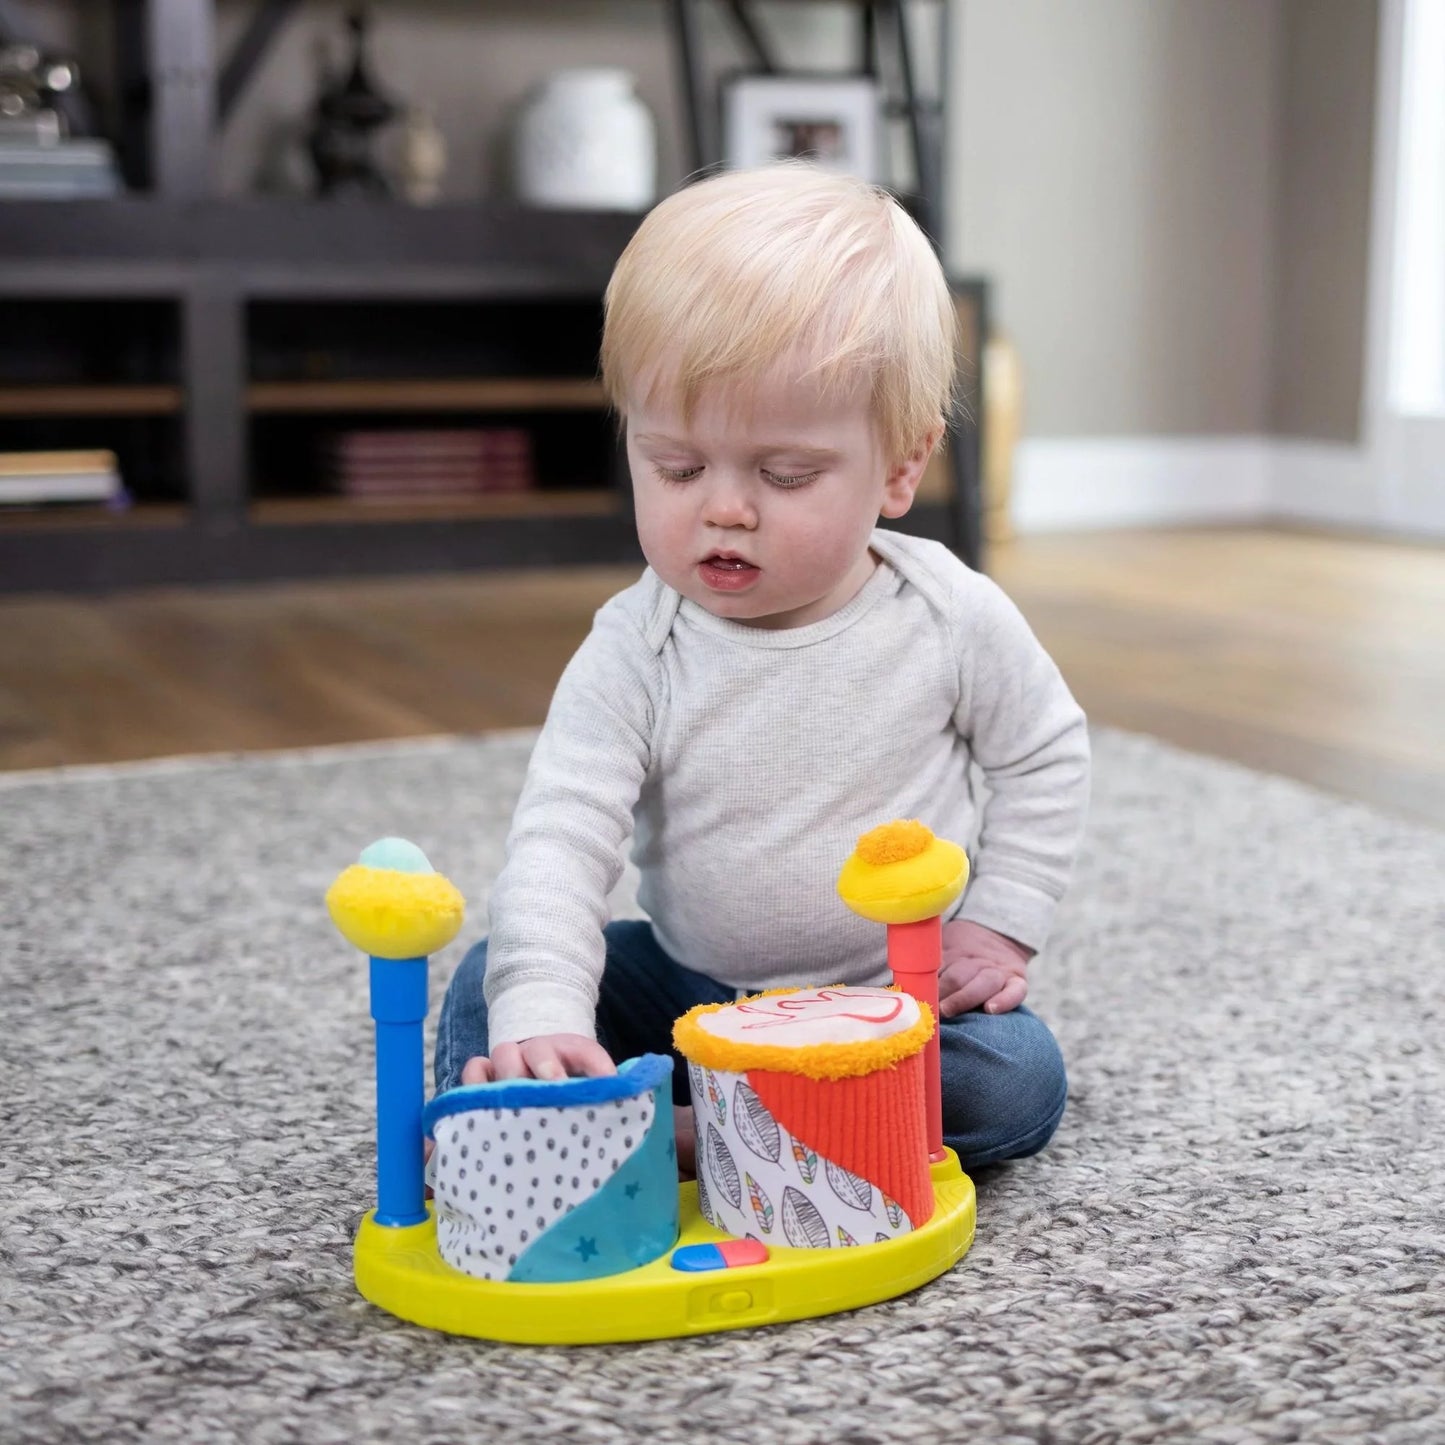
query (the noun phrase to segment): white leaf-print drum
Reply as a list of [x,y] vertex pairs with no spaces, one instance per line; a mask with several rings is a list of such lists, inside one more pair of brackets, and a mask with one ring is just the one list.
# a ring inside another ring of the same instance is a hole
[[925,1007],[895,989],[835,988],[783,991],[694,1010],[678,1022],[674,1040],[686,1058],[696,1127],[699,1206],[711,1224],[730,1234],[778,1246],[814,1249],[876,1243],[907,1233],[930,1217],[933,1205],[923,1114],[922,1052],[934,1025]]

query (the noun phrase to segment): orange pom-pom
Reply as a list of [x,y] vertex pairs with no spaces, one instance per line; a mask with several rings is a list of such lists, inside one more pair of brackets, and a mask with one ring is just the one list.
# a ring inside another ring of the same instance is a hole
[[866,863],[877,866],[904,861],[922,854],[934,840],[935,835],[927,826],[916,820],[896,820],[874,828],[859,838],[857,844],[857,855]]

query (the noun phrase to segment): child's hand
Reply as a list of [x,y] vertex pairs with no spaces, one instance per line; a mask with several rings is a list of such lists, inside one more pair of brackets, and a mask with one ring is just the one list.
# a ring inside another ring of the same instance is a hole
[[599,1076],[616,1074],[615,1064],[605,1050],[592,1039],[576,1034],[540,1035],[520,1042],[499,1044],[490,1058],[474,1057],[464,1067],[461,1078],[463,1085],[519,1078],[560,1079],[570,1076]]
[[1026,966],[1034,951],[973,921],[955,921],[942,925],[942,965],[939,981],[940,1013],[945,1018],[981,1007],[987,1013],[1001,1013],[1017,1008],[1027,996]]

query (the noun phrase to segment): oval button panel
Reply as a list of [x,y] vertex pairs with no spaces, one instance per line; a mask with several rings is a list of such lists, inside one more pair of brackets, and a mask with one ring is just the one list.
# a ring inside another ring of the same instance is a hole
[[671,1257],[672,1269],[687,1272],[704,1272],[742,1267],[763,1263],[769,1258],[768,1247],[752,1239],[730,1239],[716,1243],[687,1245],[675,1250]]

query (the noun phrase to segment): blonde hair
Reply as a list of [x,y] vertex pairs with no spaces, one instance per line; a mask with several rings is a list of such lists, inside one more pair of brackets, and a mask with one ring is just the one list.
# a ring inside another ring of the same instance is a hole
[[628,388],[642,386],[649,398],[662,394],[689,418],[705,385],[753,383],[790,355],[803,359],[804,375],[820,382],[825,391],[868,383],[881,441],[890,460],[905,458],[951,413],[954,397],[959,323],[942,269],[925,234],[885,190],[797,161],[721,174],[691,185],[662,201],[647,215],[617,263],[605,294],[601,370],[608,401],[623,415]]

